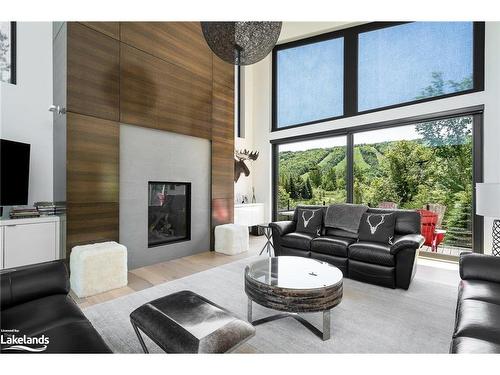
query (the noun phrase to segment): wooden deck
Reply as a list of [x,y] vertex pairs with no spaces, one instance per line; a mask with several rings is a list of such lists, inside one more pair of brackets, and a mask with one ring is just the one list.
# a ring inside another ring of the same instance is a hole
[[429,246],[425,246],[424,245],[420,252],[427,253],[438,254],[442,255],[453,256],[458,258],[461,252],[472,252],[472,249],[459,247],[449,246],[444,245],[440,244],[436,252],[432,252],[430,247]]

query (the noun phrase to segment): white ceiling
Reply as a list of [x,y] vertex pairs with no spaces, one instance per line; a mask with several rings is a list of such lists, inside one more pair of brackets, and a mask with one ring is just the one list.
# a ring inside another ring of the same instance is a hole
[[348,22],[283,22],[282,29],[277,43],[282,43],[320,34],[327,32],[345,28],[361,24],[366,22],[357,22],[352,21]]

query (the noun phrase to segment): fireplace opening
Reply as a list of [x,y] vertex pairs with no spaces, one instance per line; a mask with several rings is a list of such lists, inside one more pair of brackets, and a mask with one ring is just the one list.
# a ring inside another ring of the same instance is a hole
[[190,214],[191,206],[191,183],[183,182],[170,182],[148,181],[148,248],[176,242],[190,240],[191,234],[191,230],[190,226],[191,222]]

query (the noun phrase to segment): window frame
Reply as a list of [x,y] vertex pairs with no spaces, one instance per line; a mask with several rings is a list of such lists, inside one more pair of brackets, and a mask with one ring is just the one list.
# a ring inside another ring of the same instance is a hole
[[8,81],[2,81],[2,83],[17,85],[17,22],[13,21],[9,22],[10,30],[10,76]]
[[353,203],[354,181],[353,169],[354,165],[354,134],[368,131],[392,128],[424,122],[456,117],[473,116],[473,165],[472,170],[473,178],[471,182],[473,186],[473,252],[483,254],[484,250],[484,218],[476,214],[476,198],[475,191],[477,183],[483,182],[483,123],[484,105],[469,107],[416,116],[361,125],[309,134],[271,140],[271,160],[272,172],[271,185],[272,195],[271,199],[272,207],[272,220],[276,222],[278,213],[277,191],[279,179],[279,145],[317,139],[341,136],[347,136],[346,151],[347,168],[346,175],[346,203]]
[[[272,117],[271,132],[330,121],[396,108],[477,92],[484,91],[484,60],[485,22],[473,22],[473,85],[472,89],[426,98],[418,99],[396,104],[362,111],[358,111],[358,35],[363,33],[413,22],[374,22],[339,30],[286,43],[276,45],[272,52]],[[286,126],[278,127],[277,108],[278,102],[277,83],[278,71],[277,56],[278,51],[338,38],[344,38],[344,92],[344,113],[340,116],[330,117]]]
[[235,113],[236,129],[236,133],[238,138],[245,139],[245,134],[244,123],[242,120],[242,110],[241,112],[242,107],[241,103],[242,103],[242,72],[242,66],[238,65],[235,68],[235,87],[236,85],[235,95],[236,109],[235,107],[236,115]]

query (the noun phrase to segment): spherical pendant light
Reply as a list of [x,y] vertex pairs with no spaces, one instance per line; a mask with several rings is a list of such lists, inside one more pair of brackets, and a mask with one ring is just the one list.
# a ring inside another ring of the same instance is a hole
[[253,64],[261,60],[269,54],[275,45],[278,39],[281,30],[282,22],[201,22],[202,29],[206,42],[214,53],[223,60],[235,65],[248,65]]

